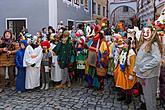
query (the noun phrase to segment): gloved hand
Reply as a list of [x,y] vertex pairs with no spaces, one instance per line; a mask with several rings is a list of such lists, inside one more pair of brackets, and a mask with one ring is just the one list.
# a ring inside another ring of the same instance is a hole
[[131,75],[129,75],[129,80],[133,80],[133,76]]
[[35,63],[30,66],[34,67],[36,64]]

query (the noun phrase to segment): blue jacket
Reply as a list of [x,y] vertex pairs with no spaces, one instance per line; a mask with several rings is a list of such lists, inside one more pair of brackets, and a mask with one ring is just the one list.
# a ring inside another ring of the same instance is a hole
[[[19,68],[23,68],[23,61],[25,50],[26,49],[19,49],[16,54],[15,63],[16,61],[16,67]],[[28,45],[26,40],[21,40],[20,43],[23,43],[25,46],[26,48],[27,46]]]
[[16,67],[19,68],[23,68],[23,61],[25,49],[21,49],[17,51],[15,60],[16,64]]

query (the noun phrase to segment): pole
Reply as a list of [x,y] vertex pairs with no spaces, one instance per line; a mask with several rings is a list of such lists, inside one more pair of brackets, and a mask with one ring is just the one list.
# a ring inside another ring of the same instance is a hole
[[107,6],[106,13],[107,15],[106,16],[108,20],[108,10],[109,6],[108,8],[109,2],[108,0],[107,1]]
[[156,19],[155,14],[156,16],[156,11],[155,0],[152,1],[154,1],[153,6],[154,4],[153,8],[154,6],[154,22]]

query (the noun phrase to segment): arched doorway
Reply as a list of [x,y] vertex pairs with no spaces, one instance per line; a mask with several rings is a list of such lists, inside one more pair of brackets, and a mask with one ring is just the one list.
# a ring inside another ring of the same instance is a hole
[[120,6],[113,10],[110,16],[110,23],[114,25],[120,21],[123,21],[124,22],[126,26],[132,25],[132,21],[129,19],[136,14],[135,10],[132,8],[128,6],[123,5],[121,6]]

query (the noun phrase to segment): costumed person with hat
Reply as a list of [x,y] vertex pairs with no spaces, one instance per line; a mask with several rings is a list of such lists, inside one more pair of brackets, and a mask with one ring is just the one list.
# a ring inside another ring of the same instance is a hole
[[52,57],[51,53],[49,49],[50,49],[50,45],[49,41],[44,41],[42,42],[41,43],[41,44],[43,51],[42,50],[43,54],[41,64],[41,81],[42,85],[41,90],[44,89],[46,90],[49,89],[50,76],[49,78],[50,74],[50,71],[52,59]]
[[134,71],[135,71],[139,81],[142,86],[143,93],[143,97],[142,95],[141,98],[142,103],[139,109],[140,110],[144,109],[144,108],[148,110],[156,110],[156,97],[157,87],[158,77],[160,73],[161,54],[163,53],[163,48],[160,41],[159,37],[156,30],[151,23],[146,24],[143,29],[141,35],[139,42],[139,50],[137,54],[135,66]]
[[104,31],[101,31],[100,34],[100,42],[98,52],[98,54],[97,58],[98,56],[96,68],[97,72],[97,74],[99,82],[99,90],[103,91],[104,89],[104,79],[107,73],[108,67],[109,50],[108,42],[106,40],[104,36]]
[[123,41],[121,48],[122,50],[120,54],[119,59],[118,65],[114,72],[114,74],[117,74],[116,83],[116,87],[120,88],[120,94],[121,94],[119,98],[117,98],[118,101],[122,101],[125,100],[124,104],[130,104],[132,101],[132,89],[134,86],[137,80],[136,73],[134,72],[133,71],[135,63],[136,55],[134,51],[131,47],[131,41],[132,40],[128,39],[124,41]]
[[75,35],[76,35],[77,39],[76,37],[76,42],[75,46],[77,55],[76,56],[76,62],[77,68],[76,73],[78,77],[79,82],[81,85],[83,77],[85,73],[85,61],[86,53],[84,48],[85,42],[85,36],[83,36],[83,31],[77,31]]
[[25,88],[28,89],[33,89],[40,86],[40,69],[42,57],[43,55],[42,50],[43,50],[41,46],[37,44],[37,37],[35,36],[32,37],[32,35],[29,39],[28,37],[28,44],[30,44],[26,47],[24,56],[23,65],[25,68],[26,66],[26,73]]
[[19,47],[20,45],[20,48],[17,52],[16,54],[15,61],[17,69],[16,82],[16,90],[18,93],[25,92],[25,81],[26,73],[26,69],[23,65],[23,61],[25,50],[28,45],[27,41],[25,40],[20,40]]
[[60,38],[61,36],[61,40],[53,50],[58,57],[58,63],[60,67],[62,70],[62,81],[60,85],[56,86],[56,88],[65,88],[66,86],[70,87],[71,85],[71,80],[69,76],[69,69],[73,68],[73,64],[75,60],[75,53],[74,49],[73,44],[71,41],[70,34],[68,31],[63,31],[65,32],[61,33]]
[[2,92],[4,90],[5,86],[5,79],[9,77],[9,81],[10,85],[12,88],[12,90],[16,89],[14,88],[15,80],[15,75],[14,71],[15,67],[15,59],[14,61],[15,55],[16,53],[19,48],[18,42],[17,44],[15,38],[12,34],[10,30],[6,30],[0,40],[0,58],[1,62],[0,63],[0,92]]
[[[86,80],[88,84],[88,86],[90,89],[93,85],[95,88],[99,88],[99,84],[97,76],[96,66],[97,60],[97,55],[99,47],[100,41],[100,36],[99,31],[100,33],[101,29],[100,25],[96,25],[94,30],[95,32],[95,36],[93,38],[88,51],[88,55],[87,62],[89,66],[88,69],[88,74],[86,76]],[[94,81],[95,79],[95,84],[93,83]]]

